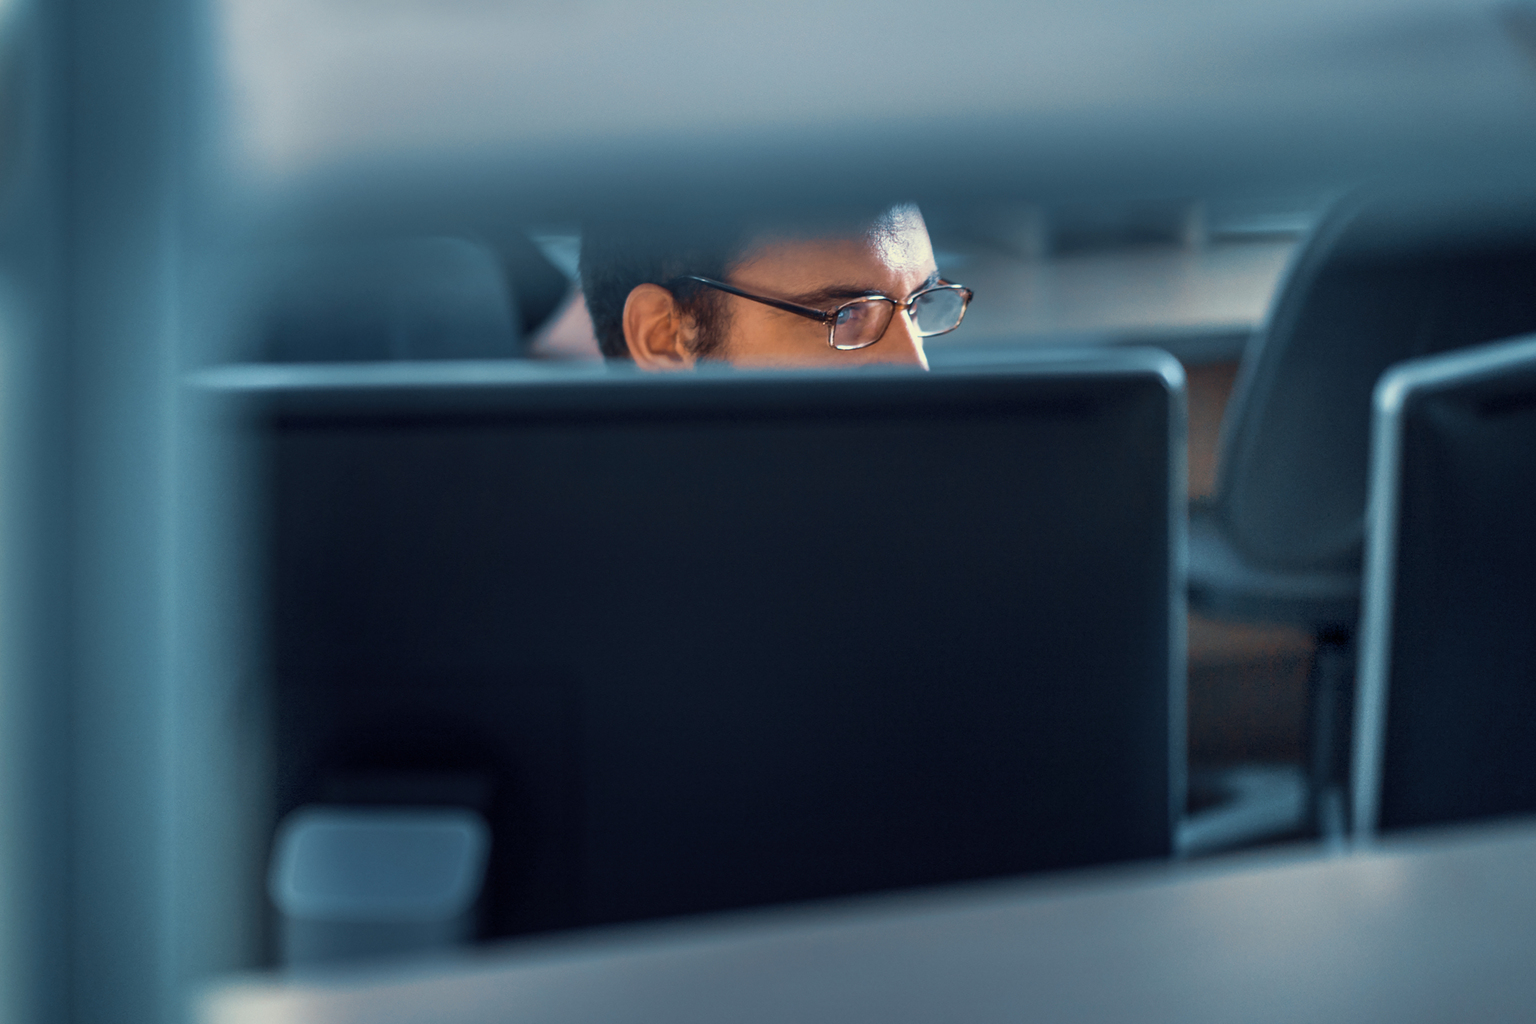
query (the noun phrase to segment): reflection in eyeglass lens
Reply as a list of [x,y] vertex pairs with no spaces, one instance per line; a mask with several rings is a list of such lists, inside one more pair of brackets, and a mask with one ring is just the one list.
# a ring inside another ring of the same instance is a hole
[[953,329],[960,321],[964,305],[963,294],[956,290],[946,288],[927,292],[919,296],[912,306],[911,316],[918,329],[925,334],[937,334]]
[[834,344],[839,348],[847,349],[862,347],[872,344],[880,338],[890,321],[895,304],[883,299],[872,299],[853,303],[842,308],[838,312],[834,327]]

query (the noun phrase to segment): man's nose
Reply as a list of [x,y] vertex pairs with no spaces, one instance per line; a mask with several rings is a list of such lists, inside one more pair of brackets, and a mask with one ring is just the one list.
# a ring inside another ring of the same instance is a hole
[[919,334],[908,313],[903,310],[898,310],[879,343],[871,348],[872,354],[877,350],[878,361],[896,364],[917,366],[923,369],[928,369],[923,339]]

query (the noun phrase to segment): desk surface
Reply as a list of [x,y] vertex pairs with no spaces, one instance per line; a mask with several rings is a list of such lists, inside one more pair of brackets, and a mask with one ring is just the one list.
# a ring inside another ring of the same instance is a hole
[[1298,852],[845,902],[828,908],[752,913],[709,921],[628,928],[577,937],[507,945],[452,964],[317,978],[296,984],[248,977],[206,991],[199,1006],[203,1024],[275,1022],[659,1022],[750,1022],[1085,1021],[1378,1021],[1525,1020],[1536,1008],[1536,825],[1525,823],[1404,840],[1363,853],[1330,857]]

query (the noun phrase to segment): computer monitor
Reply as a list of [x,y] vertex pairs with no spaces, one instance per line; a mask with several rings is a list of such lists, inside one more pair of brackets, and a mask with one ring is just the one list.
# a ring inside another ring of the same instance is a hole
[[487,364],[253,368],[223,372],[217,389],[237,396],[258,445],[277,819],[306,804],[465,804],[483,812],[493,835],[479,931],[502,936],[1165,856],[1183,791],[1183,398],[1179,365],[1161,352],[1119,350],[919,373],[633,375],[546,373]]
[[1362,837],[1384,830],[1536,811],[1536,469],[1536,335],[1406,363],[1384,375],[1377,389],[1354,761],[1354,829]]

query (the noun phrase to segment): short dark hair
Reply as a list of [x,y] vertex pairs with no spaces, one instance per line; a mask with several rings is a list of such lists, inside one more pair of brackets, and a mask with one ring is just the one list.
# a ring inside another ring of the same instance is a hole
[[694,319],[698,331],[692,349],[694,357],[705,360],[720,351],[729,327],[729,311],[722,294],[708,287],[676,279],[691,274],[723,280],[750,244],[750,231],[744,224],[709,226],[606,221],[583,225],[579,269],[584,296],[598,342],[606,359],[630,358],[623,328],[623,311],[630,292],[640,284],[656,284],[670,290],[685,313]]

